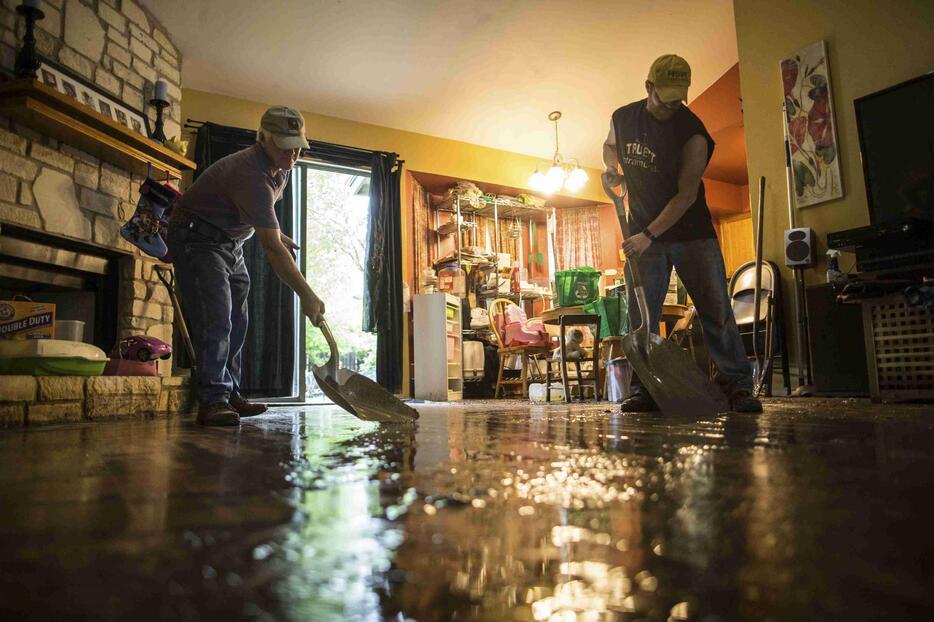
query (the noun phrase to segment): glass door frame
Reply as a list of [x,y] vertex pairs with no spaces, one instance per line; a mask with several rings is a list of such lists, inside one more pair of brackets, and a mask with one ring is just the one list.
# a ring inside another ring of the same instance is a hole
[[[292,171],[292,205],[294,222],[297,223],[293,238],[299,248],[296,260],[301,273],[306,279],[307,249],[305,242],[307,238],[307,170],[312,169],[350,175],[371,177],[371,169],[365,168],[343,167],[303,158],[296,163]],[[305,346],[308,325],[299,305],[297,296],[294,296],[293,311],[297,329],[295,347],[296,372],[293,376],[293,387],[297,387],[297,393],[291,396],[265,399],[268,404],[320,404],[316,402],[307,402],[307,390],[306,369],[308,358]]]

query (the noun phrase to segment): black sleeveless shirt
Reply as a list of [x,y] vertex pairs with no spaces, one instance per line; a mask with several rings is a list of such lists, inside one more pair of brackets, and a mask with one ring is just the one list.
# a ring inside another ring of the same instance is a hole
[[[643,99],[618,109],[612,115],[615,134],[617,156],[625,177],[629,201],[629,222],[632,233],[641,232],[656,218],[678,191],[678,179],[682,164],[682,149],[693,135],[701,134],[708,143],[708,164],[713,152],[714,142],[699,118],[685,106],[681,106],[668,121],[658,121],[646,108],[647,100]],[[660,241],[673,242],[716,237],[706,200],[704,184],[701,180],[696,200],[676,223],[658,237]]]

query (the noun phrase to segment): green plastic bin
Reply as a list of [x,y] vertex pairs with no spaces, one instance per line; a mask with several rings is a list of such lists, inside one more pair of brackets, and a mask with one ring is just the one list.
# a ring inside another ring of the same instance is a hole
[[108,360],[104,352],[93,345],[72,341],[49,339],[35,339],[33,340],[0,340],[0,375],[29,375],[40,376],[55,375],[94,376],[101,375]]
[[555,273],[558,306],[563,307],[570,306],[585,305],[599,299],[599,279],[602,272],[587,266],[561,271]]

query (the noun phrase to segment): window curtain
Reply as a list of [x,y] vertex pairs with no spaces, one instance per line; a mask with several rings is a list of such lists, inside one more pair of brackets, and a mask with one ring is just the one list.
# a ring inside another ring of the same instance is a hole
[[371,179],[365,271],[364,314],[363,330],[377,333],[377,382],[389,391],[397,392],[401,389],[403,344],[402,335],[402,296],[401,201],[400,196],[401,162],[396,154],[373,151],[370,164]]
[[586,266],[593,267],[599,265],[600,249],[598,208],[594,207],[556,209],[556,237],[555,241],[556,270],[564,270]]
[[[248,301],[249,327],[242,354],[243,359],[241,385],[241,392],[248,397],[289,397],[295,394],[295,382],[297,330],[295,319],[296,300],[293,292],[278,278],[265,257],[265,251],[255,236],[244,244],[244,258],[252,282]],[[248,147],[256,142],[256,131],[204,123],[197,131],[195,160],[198,165],[195,178],[217,160]],[[275,209],[281,231],[291,237],[295,238],[295,228],[292,177]]]

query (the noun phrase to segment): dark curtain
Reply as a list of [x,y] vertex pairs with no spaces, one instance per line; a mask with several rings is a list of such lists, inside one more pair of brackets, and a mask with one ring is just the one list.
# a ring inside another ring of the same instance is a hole
[[[294,395],[297,329],[295,318],[295,295],[277,276],[266,259],[264,250],[254,235],[244,246],[244,258],[252,281],[248,302],[250,323],[243,351],[241,391],[247,397],[285,397]],[[255,131],[206,123],[198,129],[195,156],[197,165],[196,176],[217,160],[255,144]],[[282,232],[294,238],[295,225],[292,198],[292,178],[283,193],[283,199],[275,205],[275,210]]]
[[397,392],[401,389],[402,371],[402,290],[401,211],[400,189],[401,167],[396,154],[373,152],[371,159],[371,178],[365,273],[364,312],[364,330],[377,333],[377,382],[389,391]]

